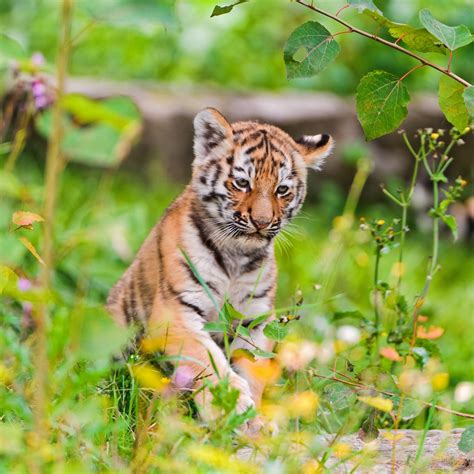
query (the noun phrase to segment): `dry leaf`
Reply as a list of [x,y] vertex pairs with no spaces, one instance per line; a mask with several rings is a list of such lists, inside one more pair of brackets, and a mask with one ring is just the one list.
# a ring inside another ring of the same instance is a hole
[[391,347],[382,347],[379,352],[382,356],[392,361],[398,362],[402,360],[402,358],[395,348]]
[[428,328],[422,327],[424,326],[419,326],[417,329],[417,338],[420,339],[437,339],[441,337],[444,333],[444,329],[440,327],[435,326],[431,326]]
[[16,225],[23,228],[30,229],[30,231],[33,227],[33,223],[38,222],[43,222],[44,218],[37,214],[31,212],[25,211],[15,211],[12,216],[12,222]]
[[42,265],[46,265],[44,261],[38,253],[36,249],[32,243],[25,237],[22,236],[18,238],[22,243],[33,255]]

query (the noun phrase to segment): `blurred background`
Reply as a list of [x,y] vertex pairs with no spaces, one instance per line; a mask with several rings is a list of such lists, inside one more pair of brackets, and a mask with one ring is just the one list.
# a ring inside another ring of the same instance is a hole
[[[311,18],[322,23],[333,33],[343,28],[292,2],[281,0],[254,0],[236,6],[230,14],[210,18],[216,1],[78,0],[75,5],[67,92],[79,93],[91,99],[105,99],[94,113],[107,116],[119,124],[115,129],[91,126],[90,106],[85,113],[80,100],[71,101],[72,116],[67,145],[68,164],[62,176],[56,226],[58,243],[56,284],[63,294],[76,297],[78,292],[93,302],[103,302],[111,285],[117,280],[164,209],[179,194],[190,175],[193,116],[204,106],[218,107],[230,120],[257,119],[279,125],[294,136],[327,132],[336,137],[336,150],[323,170],[310,176],[308,201],[290,245],[279,248],[280,276],[279,304],[285,306],[299,288],[309,303],[317,300],[317,288],[324,275],[320,261],[325,258],[335,218],[343,212],[347,194],[362,159],[371,171],[355,215],[389,219],[399,212],[382,194],[380,183],[395,189],[409,177],[412,161],[397,133],[366,144],[355,114],[354,92],[361,77],[376,68],[401,76],[417,63],[412,59],[357,35],[340,35],[341,54],[329,68],[315,78],[287,81],[283,59],[283,45],[294,28]],[[448,327],[439,345],[451,375],[451,386],[472,377],[473,345],[467,338],[474,325],[472,271],[474,262],[469,248],[473,203],[459,204],[452,212],[458,220],[460,238],[455,242],[447,231],[443,235],[441,264],[426,309],[435,324]],[[4,104],[15,97],[15,87],[27,64],[38,69],[41,83],[54,94],[53,80],[59,25],[60,6],[56,0],[0,0],[0,31],[21,46],[16,53],[24,62],[1,61],[0,93]],[[11,211],[20,205],[34,208],[39,201],[50,118],[47,109],[28,133],[28,139],[15,161],[16,178],[3,173],[0,188],[1,261],[15,268],[26,262],[30,279],[37,273],[35,261],[9,230]],[[345,242],[344,254],[337,260],[338,270],[332,302],[333,308],[370,310],[369,292],[373,269],[373,249],[368,239],[356,231]],[[427,266],[430,220],[427,215],[431,199],[426,175],[426,186],[417,186],[410,224],[407,273],[405,283],[408,298],[419,293]],[[440,75],[424,67],[405,79],[413,99],[404,128],[411,134],[421,127],[449,128],[438,107],[436,93]],[[382,0],[377,3],[391,20],[418,25],[417,11],[428,6],[435,17],[448,24],[463,23],[474,29],[473,3],[469,0]],[[472,180],[472,141],[456,150],[450,174]],[[453,70],[467,80],[474,81],[471,45],[454,54]],[[346,21],[388,38],[385,32],[351,8],[340,14]],[[395,256],[389,255],[381,265],[385,280],[392,279]],[[344,1],[318,1],[319,7],[335,13]],[[13,120],[2,132],[7,143],[15,126]],[[14,46],[4,42],[0,51],[8,58]],[[434,61],[445,65],[447,57],[427,54]],[[7,163],[7,152],[0,153],[1,164]]]

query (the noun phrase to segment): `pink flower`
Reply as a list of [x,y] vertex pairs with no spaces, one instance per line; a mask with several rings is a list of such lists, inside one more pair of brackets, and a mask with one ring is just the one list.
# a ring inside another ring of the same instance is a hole
[[188,390],[192,388],[194,384],[194,374],[190,367],[184,366],[178,366],[173,376],[172,381],[174,386],[180,390]]

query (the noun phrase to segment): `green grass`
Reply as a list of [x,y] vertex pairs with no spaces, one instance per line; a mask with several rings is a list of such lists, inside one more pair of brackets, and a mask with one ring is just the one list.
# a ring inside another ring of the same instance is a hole
[[[24,472],[42,464],[62,472],[140,472],[136,465],[158,472],[260,472],[257,464],[229,464],[229,455],[252,442],[231,433],[240,421],[231,407],[232,392],[223,385],[217,396],[224,415],[208,427],[193,416],[192,403],[182,397],[156,396],[139,385],[129,372],[136,364],[149,363],[145,355],[137,355],[126,363],[110,358],[130,335],[114,327],[101,307],[111,286],[122,274],[149,231],[182,187],[157,180],[148,185],[124,172],[116,174],[70,166],[63,175],[57,209],[55,251],[57,269],[54,276],[48,344],[50,370],[48,415],[50,439],[37,439],[32,408],[34,362],[32,329],[25,326],[25,300],[31,297],[17,293],[0,299],[0,472]],[[339,257],[327,268],[328,256],[334,249],[334,235],[330,233],[333,219],[341,211],[336,204],[330,210],[322,204],[307,204],[288,245],[278,245],[279,281],[277,307],[292,307],[302,318],[290,324],[289,342],[306,340],[331,345],[338,327],[344,324],[358,326],[360,321],[335,318],[336,312],[358,311],[369,320],[373,318],[371,296],[375,250],[366,233],[357,229],[357,222],[345,236]],[[274,438],[263,437],[258,444],[270,460],[281,455],[288,471],[302,469],[302,459],[288,454],[295,436],[305,440],[307,453],[320,460],[333,452],[316,438],[319,434],[356,431],[369,413],[347,386],[316,377],[314,373],[332,378],[331,364],[365,384],[393,391],[394,383],[388,374],[402,374],[386,360],[375,365],[373,351],[361,356],[359,349],[366,350],[366,342],[342,349],[335,361],[313,363],[311,371],[292,373],[286,369],[268,394],[267,402],[286,412],[280,435]],[[422,313],[429,316],[431,324],[445,328],[445,334],[436,342],[440,355],[433,351],[433,366],[424,370],[449,372],[449,386],[435,395],[441,404],[463,412],[473,407],[453,401],[452,391],[459,382],[472,379],[473,348],[469,336],[472,324],[473,291],[470,280],[473,258],[468,247],[445,236],[441,246],[441,271],[437,274]],[[27,236],[41,250],[41,229],[13,231],[10,220],[13,210],[39,211],[42,178],[39,166],[23,158],[16,172],[17,180],[1,176],[0,225],[0,263],[35,282],[39,271],[39,264],[17,239],[19,234]],[[430,238],[415,230],[408,234],[403,291],[410,303],[422,288],[429,252]],[[317,416],[297,412],[303,403],[293,395],[310,390],[320,398]],[[440,428],[466,424],[462,418],[435,412],[430,426]],[[381,278],[392,285],[396,280],[391,272],[397,249],[382,258]],[[378,205],[364,208],[358,215],[387,219],[395,209]],[[409,416],[401,425],[423,429],[428,414],[426,409]],[[334,285],[328,295],[314,287],[327,281],[328,271],[334,276]],[[377,412],[377,426],[390,427],[391,419],[385,412]],[[387,310],[382,316],[385,333],[391,329],[393,315]],[[303,296],[304,302],[300,309],[294,303]],[[157,356],[158,367],[165,367]],[[360,328],[365,338],[367,328]],[[141,440],[137,449],[136,436]]]

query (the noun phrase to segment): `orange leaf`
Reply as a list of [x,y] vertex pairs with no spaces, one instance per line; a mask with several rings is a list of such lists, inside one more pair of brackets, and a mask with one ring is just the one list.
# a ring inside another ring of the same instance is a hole
[[417,338],[422,339],[436,339],[440,337],[444,334],[444,329],[440,327],[434,326],[432,326],[427,329],[423,326],[419,326],[417,330]]
[[42,265],[46,265],[44,261],[38,253],[36,249],[32,243],[25,237],[21,236],[19,238],[22,243],[33,255]]
[[12,216],[12,222],[18,226],[29,229],[33,229],[33,222],[43,222],[44,218],[37,214],[31,212],[25,211],[16,211]]
[[395,348],[391,347],[382,347],[379,352],[382,356],[392,361],[396,361],[397,362],[402,360],[402,358]]

